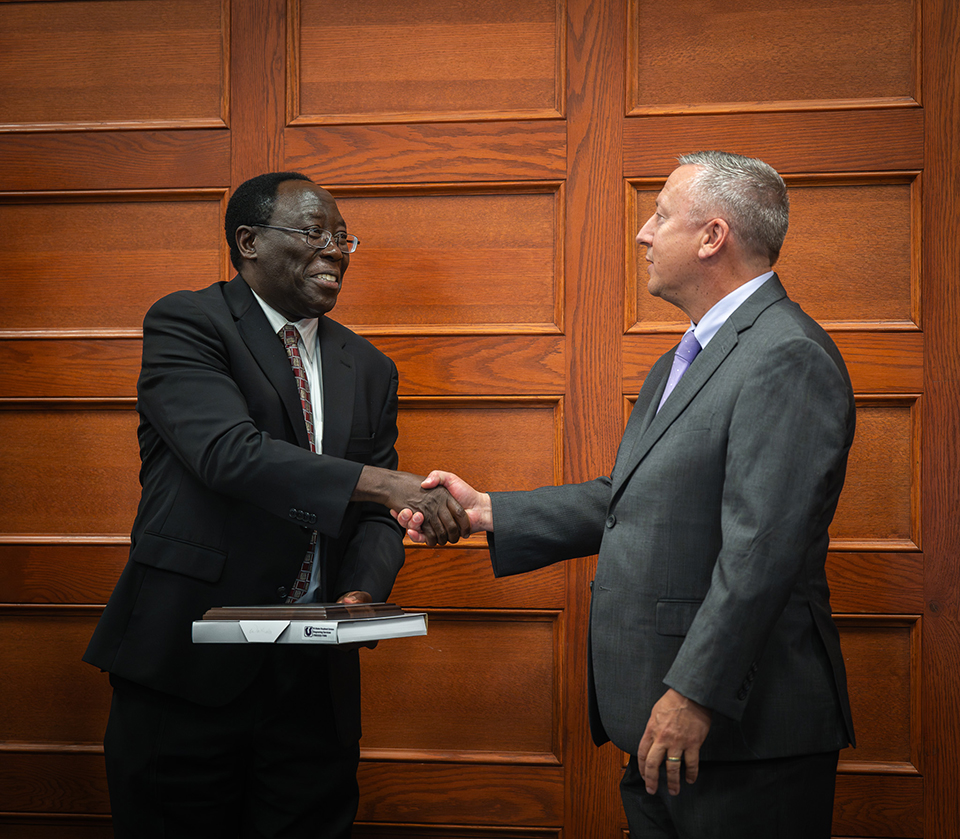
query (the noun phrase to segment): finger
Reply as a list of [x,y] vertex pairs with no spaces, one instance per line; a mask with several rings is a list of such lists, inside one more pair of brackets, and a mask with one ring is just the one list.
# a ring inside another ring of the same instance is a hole
[[428,489],[434,488],[442,483],[444,474],[442,471],[436,470],[432,470],[429,474],[421,483],[421,488]]
[[680,788],[680,772],[682,761],[682,755],[668,755],[665,760],[668,789],[669,795],[678,795]]
[[408,529],[406,532],[408,537],[411,541],[423,544],[425,544],[427,540],[423,533],[417,530]]
[[685,779],[688,784],[693,784],[697,779],[699,772],[699,752],[689,749],[684,753],[685,775]]
[[655,746],[650,751],[642,768],[642,772],[645,782],[646,789],[649,794],[656,793],[659,783],[659,773],[660,767],[664,760],[665,754],[665,750],[663,747]]

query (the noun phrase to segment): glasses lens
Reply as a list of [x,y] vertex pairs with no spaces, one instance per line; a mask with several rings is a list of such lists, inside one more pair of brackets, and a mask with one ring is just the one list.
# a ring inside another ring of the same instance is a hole
[[351,253],[355,252],[359,243],[359,239],[353,235],[345,234],[340,234],[336,237],[338,246],[343,253]]
[[328,231],[318,228],[311,228],[306,232],[307,243],[311,246],[320,249],[324,249],[328,246],[332,239],[332,235]]

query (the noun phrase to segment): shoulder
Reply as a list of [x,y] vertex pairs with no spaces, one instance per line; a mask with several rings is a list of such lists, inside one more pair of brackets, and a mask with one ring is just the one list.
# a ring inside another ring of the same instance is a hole
[[365,362],[370,363],[394,366],[392,360],[367,339],[345,326],[325,315],[321,318],[319,326],[322,341],[339,347]]

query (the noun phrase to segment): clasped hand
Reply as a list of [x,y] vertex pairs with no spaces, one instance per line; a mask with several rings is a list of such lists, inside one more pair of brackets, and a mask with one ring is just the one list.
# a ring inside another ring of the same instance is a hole
[[[420,484],[421,489],[434,492],[440,490],[446,491],[457,504],[466,517],[467,527],[464,536],[482,530],[493,531],[492,509],[489,494],[479,492],[454,473],[434,470]],[[431,545],[431,524],[421,511],[408,505],[403,507],[393,507],[390,512],[406,530],[409,538],[414,541]]]

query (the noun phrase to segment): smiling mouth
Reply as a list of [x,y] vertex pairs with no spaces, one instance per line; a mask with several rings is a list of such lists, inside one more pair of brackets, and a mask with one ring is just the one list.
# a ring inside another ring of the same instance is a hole
[[323,285],[339,287],[340,283],[339,278],[335,275],[324,272],[315,274],[309,275],[310,279]]

